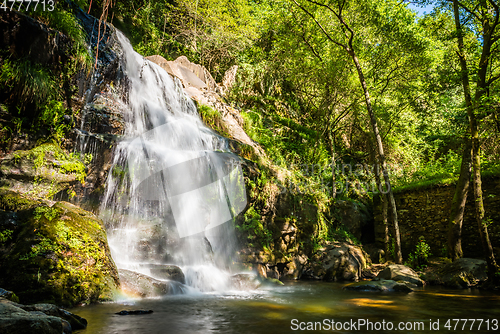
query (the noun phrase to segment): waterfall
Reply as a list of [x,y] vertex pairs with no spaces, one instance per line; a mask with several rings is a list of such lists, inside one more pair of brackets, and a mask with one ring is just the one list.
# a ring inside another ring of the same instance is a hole
[[104,197],[101,207],[101,215],[108,228],[108,239],[114,260],[119,268],[151,275],[150,269],[161,264],[180,265],[186,277],[186,284],[201,291],[219,291],[227,289],[230,271],[236,246],[232,223],[234,216],[243,210],[246,204],[246,195],[238,157],[229,152],[227,140],[206,127],[202,122],[193,101],[186,96],[178,79],[173,80],[165,70],[136,53],[129,42],[121,33],[117,32],[119,41],[123,49],[124,95],[124,110],[125,130],[123,138],[116,147],[112,167],[109,173]]

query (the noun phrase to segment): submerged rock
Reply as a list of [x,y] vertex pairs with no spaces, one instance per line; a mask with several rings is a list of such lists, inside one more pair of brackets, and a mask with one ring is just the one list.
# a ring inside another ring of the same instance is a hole
[[233,288],[237,290],[254,290],[260,287],[262,283],[261,280],[258,279],[257,275],[253,274],[241,273],[243,274],[236,274],[230,277],[230,283]]
[[136,315],[149,314],[153,313],[153,310],[130,310],[132,311],[127,310],[123,310],[114,314],[121,315]]
[[403,282],[397,282],[393,280],[378,280],[376,281],[365,281],[353,283],[345,286],[344,289],[348,290],[367,291],[390,292],[411,292],[414,290]]
[[120,269],[119,272],[121,283],[121,287],[122,291],[128,294],[140,297],[155,297],[172,294],[180,294],[185,293],[186,289],[184,285],[176,281],[169,281],[159,280],[149,276],[129,270],[124,269]]
[[262,285],[267,286],[281,286],[285,285],[283,282],[278,279],[272,278],[260,278],[262,283]]
[[420,279],[417,273],[412,269],[403,265],[393,264],[386,267],[385,269],[378,273],[377,278],[387,280],[402,281],[417,285],[418,286],[422,286],[426,283],[421,279]]
[[466,288],[476,285],[487,280],[487,266],[486,261],[477,259],[466,258],[462,258],[454,261],[454,262],[446,264],[433,271],[426,273],[425,279],[431,284],[443,285],[455,288]]
[[112,299],[119,284],[117,269],[111,257],[103,224],[95,215],[66,202],[52,202],[44,200],[36,200],[10,191],[0,190],[0,214],[16,213],[12,221],[0,225],[0,231],[4,232],[9,231],[7,240],[0,244],[0,285],[16,292],[22,302],[48,302],[63,305],[71,305]]

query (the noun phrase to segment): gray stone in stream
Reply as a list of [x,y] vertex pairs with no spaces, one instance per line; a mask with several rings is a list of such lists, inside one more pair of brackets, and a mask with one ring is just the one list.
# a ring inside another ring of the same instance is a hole
[[254,290],[260,287],[261,286],[261,282],[255,274],[246,274],[242,273],[244,274],[236,274],[230,277],[230,282],[233,288],[237,289],[238,290]]
[[155,297],[172,294],[181,294],[185,292],[185,287],[180,283],[176,281],[162,281],[149,276],[132,271],[123,269],[119,269],[119,273],[121,284],[121,288],[125,293],[135,295],[141,297]]
[[426,280],[431,284],[441,284],[449,287],[458,288],[465,288],[476,285],[479,283],[484,282],[487,278],[487,266],[486,261],[477,259],[466,258],[462,258],[454,261],[454,262],[446,264],[433,271],[426,273]]
[[393,264],[388,266],[377,275],[377,278],[381,279],[398,281],[402,281],[417,285],[418,286],[422,286],[426,283],[421,279],[420,279],[417,273],[412,269],[403,265]]
[[253,290],[257,289],[262,286],[280,286],[285,284],[278,279],[262,277],[255,274],[245,273],[241,273],[239,274],[235,274],[230,277],[230,282],[233,288],[240,290]]
[[414,291],[403,282],[397,282],[393,280],[378,280],[376,281],[365,281],[354,283],[348,284],[343,288],[347,290],[366,291],[387,292],[404,292],[408,293]]
[[185,276],[181,269],[177,266],[173,265],[155,265],[150,268],[151,275],[156,278],[160,279],[164,279],[176,281],[184,284],[185,282]]
[[0,333],[19,334],[68,334],[72,333],[71,325],[65,320],[58,317],[47,315],[40,311],[27,312],[18,306],[23,306],[12,302],[0,297]]
[[58,317],[63,319],[67,321],[71,326],[73,330],[85,329],[87,326],[87,320],[77,315],[71,313],[52,304],[36,304],[32,305],[23,305],[19,307],[31,313],[36,312],[41,312],[46,315]]

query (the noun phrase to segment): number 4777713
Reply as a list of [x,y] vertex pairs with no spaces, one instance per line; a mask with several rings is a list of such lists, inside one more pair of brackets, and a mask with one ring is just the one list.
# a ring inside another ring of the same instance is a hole
[[52,11],[55,9],[55,5],[54,0],[0,0],[1,3],[0,10],[7,11],[14,11],[12,10],[21,11]]
[[499,328],[499,324],[498,319],[485,319],[487,320],[481,319],[448,319],[444,326],[448,330],[469,330],[471,331],[476,329],[479,330],[483,329],[488,331],[492,330],[497,331]]

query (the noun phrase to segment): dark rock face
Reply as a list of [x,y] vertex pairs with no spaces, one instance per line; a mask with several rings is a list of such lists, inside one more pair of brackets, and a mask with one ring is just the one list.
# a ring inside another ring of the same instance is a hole
[[3,298],[14,302],[18,302],[18,298],[14,293],[14,292],[0,288],[0,298]]
[[92,214],[66,202],[53,202],[45,200],[34,200],[16,193],[3,190],[0,194],[0,215],[12,217],[4,224],[0,224],[0,231],[10,231],[8,240],[0,245],[0,285],[16,292],[22,302],[48,302],[66,305],[73,305],[77,303],[112,299],[119,284],[117,269],[111,257],[102,221]]
[[373,242],[374,241],[373,237],[374,233],[373,219],[368,207],[361,203],[357,202],[345,201],[340,200],[335,202],[334,209],[338,214],[340,219],[346,230],[359,240],[365,243]]
[[[79,70],[64,86],[78,86],[78,92],[68,88],[65,92],[66,98],[64,105],[73,115],[64,115],[64,121],[74,126],[72,136],[63,140],[62,147],[70,152],[76,150],[92,155],[92,163],[88,166],[86,183],[77,187],[71,201],[95,212],[102,194],[108,171],[111,165],[112,153],[117,136],[123,134],[123,124],[121,103],[124,93],[120,82],[122,75],[120,64],[121,51],[116,36],[116,29],[101,22],[99,46],[97,46],[99,20],[87,14],[74,4],[73,12],[88,35],[89,45],[93,50],[99,49],[95,65],[96,69],[91,76],[86,70]],[[9,58],[27,60],[34,64],[42,65],[58,76],[71,57],[73,44],[68,36],[49,28],[44,24],[18,12],[2,12],[0,19],[0,49],[6,50]],[[45,136],[41,133],[27,135],[11,133],[0,130],[0,136],[5,135],[10,138],[0,144],[0,154],[20,150],[29,150],[33,148],[40,136]],[[2,106],[0,112],[0,124],[13,130],[12,116]],[[71,197],[61,192],[56,199],[69,201]],[[0,100],[9,99],[11,94],[7,92],[0,92]],[[31,120],[36,115],[23,115]],[[28,113],[36,108],[27,106]]]
[[[122,81],[124,77],[123,68],[123,52],[117,38],[115,28],[109,25],[105,25],[95,18],[85,13],[79,8],[75,8],[74,13],[87,34],[90,46],[94,50],[98,50],[95,62],[96,69],[90,77],[85,73],[78,73],[73,82],[78,86],[78,94],[74,97],[75,107],[79,110],[74,119],[75,127],[72,139],[68,146],[72,149],[76,147],[81,153],[90,155],[92,160],[88,167],[85,185],[78,187],[73,202],[90,211],[97,212],[103,195],[108,173],[112,164],[113,150],[118,139],[124,132],[124,122],[126,94],[127,82]],[[100,23],[100,39],[98,44],[98,31]]]
[[467,288],[486,281],[487,277],[487,266],[486,261],[482,260],[467,258],[462,258],[450,263],[446,264],[433,271],[426,273],[425,277],[426,281],[430,284],[443,285],[454,288]]
[[[72,42],[69,37],[55,30],[51,29],[44,24],[16,11],[3,11],[0,20],[0,64],[5,61],[25,63],[22,68],[35,66],[40,66],[54,74],[60,75],[65,84],[65,93],[70,94],[66,86],[67,80],[62,74],[62,69],[71,57]],[[17,127],[13,116],[24,117],[29,120],[35,119],[37,106],[35,101],[22,101],[17,92],[22,90],[29,91],[31,82],[27,78],[23,79],[29,81],[21,88],[18,83],[5,86],[0,91],[0,100],[2,104],[0,111],[0,137],[4,137],[0,144],[0,155],[16,150],[28,150],[34,147],[38,139],[47,135],[46,130],[42,130],[37,134],[32,133],[28,134],[11,131]],[[13,108],[22,105],[20,116],[9,113],[7,107],[10,103]]]
[[59,32],[49,28],[43,24],[29,17],[18,12],[10,11],[6,11],[1,14],[0,21],[0,49],[7,49],[16,58],[26,57],[32,61],[43,64],[54,64],[66,60],[66,55],[71,46],[71,42],[68,37]]

